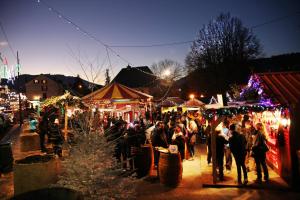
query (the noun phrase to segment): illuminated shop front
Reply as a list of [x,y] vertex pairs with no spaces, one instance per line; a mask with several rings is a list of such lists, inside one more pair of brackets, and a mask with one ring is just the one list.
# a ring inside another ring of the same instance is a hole
[[[267,139],[267,143],[269,150],[267,153],[267,162],[270,167],[292,186],[296,186],[300,184],[299,172],[300,152],[300,78],[300,72],[284,72],[280,73],[272,73],[256,74],[251,77],[249,81],[248,86],[243,89],[240,96],[255,97],[256,101],[250,100],[245,98],[244,101],[228,103],[231,105],[217,109],[207,109],[203,114],[206,119],[215,120],[221,116],[225,116],[240,122],[246,114],[255,126],[256,123],[262,123],[264,128],[264,133]],[[297,153],[299,154],[299,158],[297,157]]]

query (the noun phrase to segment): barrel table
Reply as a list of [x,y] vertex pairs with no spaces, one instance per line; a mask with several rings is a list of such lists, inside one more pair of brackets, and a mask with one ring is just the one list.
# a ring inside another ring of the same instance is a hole
[[180,153],[175,154],[167,153],[160,152],[160,156],[159,161],[158,171],[160,183],[170,187],[177,187],[180,183],[182,179],[182,169],[183,171]]
[[137,169],[137,176],[140,178],[149,175],[152,168],[153,162],[153,150],[151,145],[145,145],[141,146],[135,156],[134,162]]

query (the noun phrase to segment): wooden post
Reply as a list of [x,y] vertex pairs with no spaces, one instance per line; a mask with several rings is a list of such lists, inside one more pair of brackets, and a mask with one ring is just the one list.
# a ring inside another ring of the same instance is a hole
[[64,127],[64,136],[65,140],[67,140],[67,136],[68,124],[68,114],[67,116],[68,103],[65,104],[64,119],[65,120]]
[[300,166],[299,168],[300,163],[300,159],[298,159],[297,155],[297,151],[300,151],[300,143],[299,145],[300,136],[299,131],[300,133],[300,116],[299,111],[300,107],[300,103],[296,103],[298,104],[292,105],[290,107],[290,120],[291,120],[289,141],[290,143],[290,147],[291,165],[292,163],[291,170],[291,186],[295,188],[299,188],[300,184],[300,176],[299,178],[300,170]]
[[212,161],[213,167],[212,165],[213,184],[216,184],[217,182],[217,167],[216,150],[216,139],[217,137],[216,132],[215,130],[218,125],[226,118],[222,116],[223,117],[220,117],[215,121],[212,122],[211,129],[211,149],[212,157]]

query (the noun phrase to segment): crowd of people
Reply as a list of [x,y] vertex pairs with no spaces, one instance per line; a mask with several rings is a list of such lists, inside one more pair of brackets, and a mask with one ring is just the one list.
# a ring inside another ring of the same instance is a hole
[[[163,148],[167,148],[171,145],[176,145],[181,156],[181,160],[185,159],[192,160],[194,159],[195,151],[194,147],[196,142],[197,135],[203,134],[201,121],[194,117],[190,118],[187,113],[169,112],[163,114],[156,111],[151,120],[148,118],[140,118],[132,123],[125,122],[122,118],[106,117],[106,123],[104,123],[105,137],[106,135],[108,141],[116,141],[115,152],[115,156],[119,162],[122,156],[123,160],[126,159],[132,160],[137,152],[134,150],[146,143],[151,143],[154,151],[154,163],[157,168],[159,159],[159,151],[157,151],[157,147]],[[130,168],[133,166],[130,163]]]
[[[228,119],[224,120],[221,130],[216,130],[216,157],[218,172],[218,176],[220,181],[224,181],[224,165],[228,173],[230,173],[232,165],[232,155],[234,157],[237,169],[237,178],[238,184],[248,184],[248,178],[247,174],[251,168],[249,160],[253,157],[255,164],[256,172],[257,176],[256,183],[262,183],[262,173],[261,166],[263,169],[264,179],[267,183],[269,180],[269,176],[268,169],[266,163],[266,153],[268,150],[266,143],[266,137],[264,133],[262,123],[258,123],[254,126],[252,122],[246,114],[240,123],[230,123]],[[211,127],[209,124],[204,132],[207,136],[207,163],[210,165],[212,157],[211,136]],[[244,180],[242,183],[242,171]],[[225,165],[223,164],[225,159]]]
[[[145,118],[141,117],[129,124],[120,117],[112,117],[108,116],[102,117],[102,121],[96,111],[91,124],[91,128],[96,129],[103,129],[104,135],[108,141],[114,145],[114,156],[124,169],[132,169],[134,165],[134,160],[139,148],[146,143],[151,143],[154,151],[154,163],[157,168],[158,165],[160,152],[156,149],[161,148],[167,148],[171,145],[177,145],[178,151],[182,160],[194,161],[195,151],[195,144],[198,138],[206,137],[207,151],[207,163],[211,166],[212,158],[212,153],[211,138],[212,128],[210,124],[205,127],[203,122],[197,113],[189,114],[191,113],[170,112],[162,113],[158,112],[152,113],[152,118]],[[256,165],[257,181],[255,182],[262,183],[262,167],[265,181],[269,180],[268,169],[266,163],[266,153],[268,150],[262,124],[258,123],[254,126],[248,116],[244,116],[240,123],[230,119],[225,119],[222,124],[222,128],[216,130],[216,161],[218,172],[218,176],[220,181],[224,180],[224,165],[227,173],[231,173],[232,163],[232,157],[234,158],[237,169],[237,178],[238,184],[248,184],[248,179],[247,173],[252,169],[249,160],[253,157]],[[37,131],[40,136],[40,144],[42,152],[46,152],[45,141],[46,136],[53,145],[53,149],[55,154],[62,157],[62,146],[64,139],[59,126],[58,111],[52,108],[45,108],[41,113],[38,121],[31,117],[30,122],[32,129]],[[75,122],[77,118],[72,118]]]

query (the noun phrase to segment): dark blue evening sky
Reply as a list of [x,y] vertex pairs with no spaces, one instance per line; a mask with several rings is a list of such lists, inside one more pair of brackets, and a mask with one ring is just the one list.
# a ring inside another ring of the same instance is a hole
[[[249,27],[283,16],[289,16],[281,20],[252,29],[263,45],[265,55],[267,56],[300,51],[300,14],[294,14],[300,11],[300,1],[294,0],[251,0],[247,1],[219,0],[202,1],[197,0],[62,0],[42,0],[52,6],[74,22],[108,45],[142,45],[185,41],[194,39],[198,30],[221,12],[229,12],[234,16],[238,17]],[[82,33],[52,12],[43,4],[39,3],[35,0],[0,0],[0,20],[5,30],[12,48],[19,51],[22,66],[21,73],[29,73],[33,74],[44,73],[58,73],[70,75],[80,74],[84,78],[86,78],[79,64],[71,55],[71,50],[87,67],[91,61],[95,68],[103,63],[103,70],[109,67],[105,48]],[[128,60],[133,66],[146,65],[150,66],[154,62],[167,58],[175,60],[183,64],[185,57],[189,50],[190,43],[184,45],[149,48],[113,48],[118,54]],[[0,30],[0,51],[8,60],[10,66],[15,64],[16,62],[9,48],[5,43],[5,37]],[[127,64],[109,51],[114,75]],[[90,66],[86,70],[87,76],[91,77]],[[103,76],[96,81],[103,84]]]

